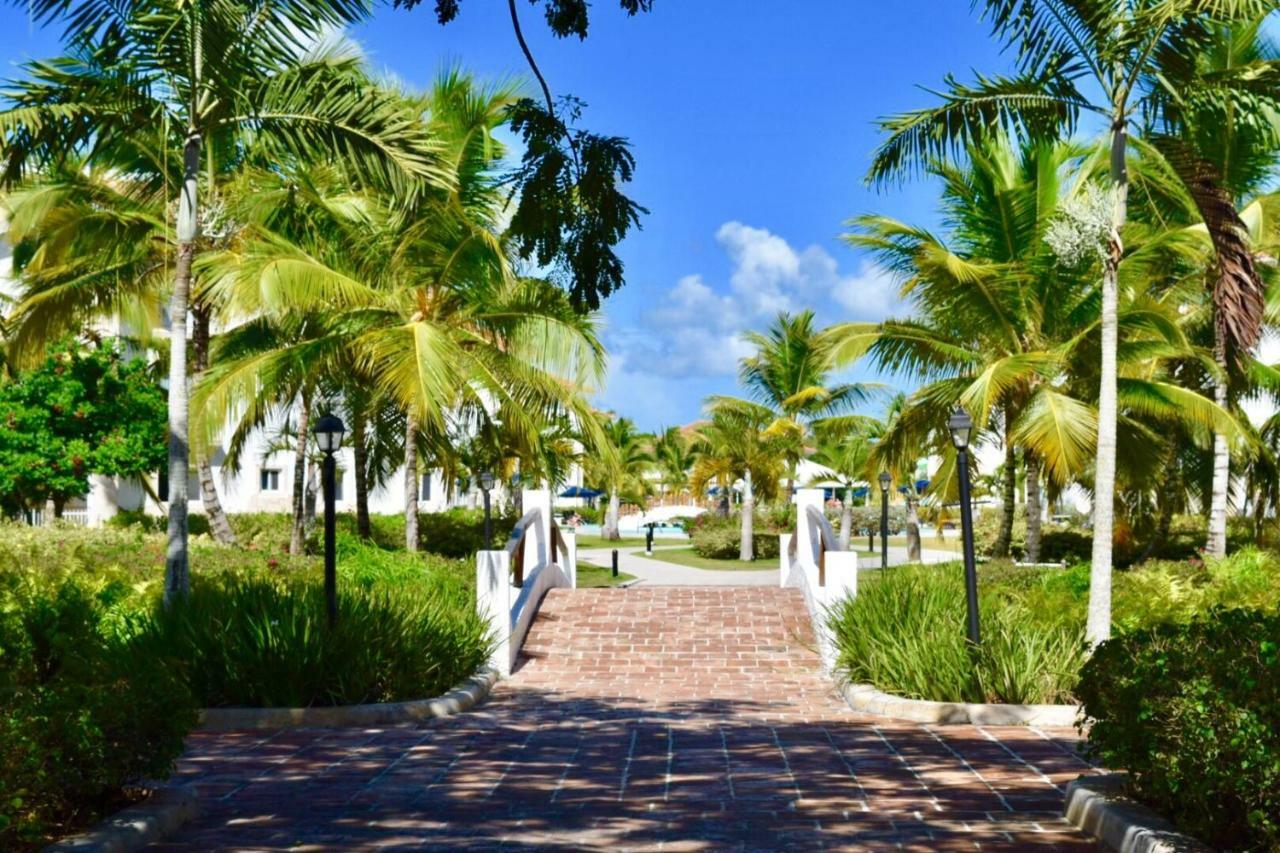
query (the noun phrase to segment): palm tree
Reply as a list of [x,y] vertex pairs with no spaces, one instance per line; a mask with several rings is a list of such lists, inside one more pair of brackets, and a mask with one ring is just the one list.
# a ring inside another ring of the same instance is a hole
[[839,535],[840,550],[848,550],[852,535],[854,489],[860,483],[869,483],[876,475],[872,468],[872,452],[877,438],[884,425],[869,417],[851,429],[846,422],[836,427],[819,428],[815,430],[816,446],[809,458],[811,462],[824,468],[829,474],[818,479],[836,478],[844,489]]
[[0,113],[1,180],[8,187],[69,156],[84,155],[92,166],[134,176],[170,199],[178,187],[170,297],[169,466],[171,471],[165,601],[185,595],[189,587],[187,530],[188,410],[187,319],[203,215],[197,196],[201,182],[210,199],[216,199],[219,180],[245,158],[334,157],[364,175],[387,181],[432,174],[432,146],[422,127],[406,114],[400,101],[369,85],[355,57],[319,44],[328,29],[355,21],[367,13],[367,5],[338,0],[264,6],[239,2],[126,5],[36,0],[31,8],[36,19],[65,22],[68,56],[27,65],[28,78],[10,92],[12,107]]
[[592,482],[603,486],[610,497],[602,530],[604,538],[615,541],[620,539],[619,520],[622,498],[627,497],[638,504],[649,493],[650,484],[646,475],[653,465],[653,458],[650,452],[652,437],[638,431],[630,419],[609,414],[597,415],[602,441],[597,443],[597,447],[604,446],[608,451],[592,456],[588,474]]
[[661,473],[664,488],[678,497],[685,494],[689,487],[689,475],[696,461],[696,455],[693,450],[691,442],[682,429],[675,427],[669,427],[659,433],[655,440],[652,453],[657,467]]
[[754,512],[757,495],[769,500],[775,495],[781,474],[788,464],[787,458],[795,444],[794,428],[790,431],[778,427],[776,412],[765,406],[734,399],[712,398],[707,407],[710,421],[697,427],[695,445],[698,455],[691,480],[694,490],[701,494],[713,480],[725,491],[741,480],[741,515],[740,560],[754,560]]
[[[1262,333],[1264,314],[1264,285],[1255,256],[1266,249],[1258,240],[1276,236],[1251,229],[1239,211],[1275,178],[1280,159],[1280,112],[1275,101],[1280,85],[1272,84],[1264,97],[1220,105],[1201,101],[1193,95],[1225,77],[1280,68],[1280,49],[1263,34],[1264,17],[1232,24],[1210,24],[1201,33],[1201,46],[1190,62],[1174,66],[1163,84],[1169,95],[1170,125],[1175,134],[1155,136],[1154,143],[1181,175],[1214,249],[1204,274],[1212,306],[1212,349],[1217,370],[1212,382],[1214,401],[1222,408],[1229,406],[1230,385],[1237,384]],[[1226,528],[1230,474],[1230,450],[1226,433],[1214,433],[1212,480],[1206,553],[1222,558],[1226,553]]]
[[[1063,267],[1048,236],[1062,216],[1059,200],[1071,198],[1070,188],[1088,184],[1065,170],[1077,157],[1065,146],[1028,145],[1019,153],[1000,140],[975,146],[963,168],[942,164],[934,167],[944,182],[944,214],[953,227],[948,240],[893,220],[865,216],[851,240],[874,251],[878,260],[900,277],[915,314],[911,319],[839,326],[831,331],[838,361],[868,353],[882,369],[907,372],[926,381],[891,421],[876,449],[877,462],[896,472],[912,471],[923,447],[951,459],[950,443],[939,429],[957,403],[974,413],[980,440],[1003,441],[1004,544],[1011,529],[1019,448],[1028,477],[1028,559],[1037,560],[1042,474],[1054,489],[1085,474],[1100,417],[1097,402],[1095,257],[1086,256],[1074,267]],[[1136,221],[1128,230],[1129,246],[1117,269],[1126,299],[1117,318],[1125,336],[1119,383],[1120,434],[1128,467],[1141,467],[1162,443],[1157,423],[1237,430],[1233,420],[1217,406],[1169,379],[1161,364],[1198,355],[1184,328],[1185,288],[1153,286],[1169,278],[1168,269],[1194,253],[1195,238],[1182,227],[1158,231]],[[1142,167],[1144,198],[1159,190],[1158,175]]]
[[798,464],[804,453],[804,443],[813,424],[824,419],[842,415],[868,397],[869,387],[853,383],[830,384],[834,367],[828,339],[814,329],[814,312],[806,310],[794,315],[780,313],[766,332],[748,332],[743,338],[755,348],[755,354],[741,359],[739,379],[752,400],[740,400],[730,397],[711,397],[710,407],[722,409],[738,406],[747,422],[754,420],[757,404],[772,411],[771,429],[776,437],[789,436],[794,440],[785,452],[788,468],[788,494],[793,490]]
[[[1126,149],[1135,117],[1175,124],[1177,111],[1169,108],[1174,96],[1160,85],[1162,74],[1193,63],[1209,21],[1228,23],[1253,20],[1272,11],[1270,0],[1171,0],[1159,3],[1122,3],[1094,0],[1065,4],[1049,0],[986,0],[983,4],[996,36],[1018,56],[1019,70],[1014,76],[979,77],[971,86],[947,77],[942,104],[892,117],[881,123],[889,135],[874,157],[869,177],[877,182],[901,175],[951,151],[992,135],[1001,128],[1041,140],[1056,141],[1073,133],[1084,113],[1100,117],[1108,127],[1109,180],[1105,200],[1110,213],[1100,237],[1104,243],[1100,295],[1100,354],[1094,482],[1094,530],[1087,637],[1095,645],[1110,636],[1112,551],[1116,463],[1119,266],[1125,250],[1120,233],[1126,224],[1129,183]],[[1196,95],[1220,105],[1232,98],[1257,99],[1256,74],[1224,74]]]

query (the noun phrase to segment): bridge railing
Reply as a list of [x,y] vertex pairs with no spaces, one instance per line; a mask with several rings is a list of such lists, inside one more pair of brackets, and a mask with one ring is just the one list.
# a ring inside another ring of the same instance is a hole
[[523,490],[523,506],[530,508],[517,523],[504,547],[499,550],[477,552],[477,612],[488,620],[494,644],[489,665],[503,675],[510,674],[545,594],[550,588],[576,588],[576,538],[572,529],[562,529],[555,523],[551,508],[551,492],[547,490]]
[[857,591],[857,553],[840,549],[838,539],[823,511],[823,491],[819,489],[800,489],[792,502],[796,505],[796,532],[780,535],[780,586],[801,589],[812,622],[824,668],[830,670],[835,664],[836,648],[828,624],[830,609],[844,599],[855,596]]

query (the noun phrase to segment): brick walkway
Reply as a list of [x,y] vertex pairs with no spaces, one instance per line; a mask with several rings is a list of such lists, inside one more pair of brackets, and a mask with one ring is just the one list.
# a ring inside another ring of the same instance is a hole
[[1064,784],[1089,768],[1074,756],[1074,732],[964,726],[928,727],[854,715],[818,671],[803,602],[793,590],[685,588],[551,591],[527,643],[525,664],[477,710],[430,725],[355,731],[309,730],[261,734],[196,734],[179,776],[199,790],[205,814],[168,847],[185,849],[423,847],[440,850],[521,849],[807,850],[812,849],[1095,849],[1060,818]]

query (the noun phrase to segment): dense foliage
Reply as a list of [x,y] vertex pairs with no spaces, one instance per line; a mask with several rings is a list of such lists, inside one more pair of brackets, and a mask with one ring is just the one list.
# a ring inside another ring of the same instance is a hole
[[[1083,624],[1089,589],[1088,565],[1063,570],[1021,568],[997,561],[980,566],[979,583],[983,646],[974,654],[965,647],[963,568],[958,563],[893,568],[882,574],[862,576],[858,596],[839,605],[830,616],[839,648],[839,667],[848,679],[908,697],[941,701],[1072,702],[1084,656]],[[1167,622],[1184,623],[1221,606],[1275,609],[1280,602],[1280,562],[1272,553],[1246,550],[1221,561],[1150,562],[1115,575],[1113,628],[1122,635]]]
[[1126,769],[1135,793],[1192,834],[1220,849],[1280,850],[1280,615],[1255,611],[1215,611],[1189,623],[1172,623],[1122,636],[1102,644],[1082,670],[1078,694],[1090,719],[1089,751],[1106,766]]
[[390,583],[347,584],[340,590],[337,629],[327,629],[323,588],[312,580],[292,583],[235,573],[195,580],[189,597],[169,610],[156,610],[142,627],[142,634],[158,655],[168,655],[190,683],[202,706],[296,707],[410,700],[441,694],[472,674],[488,658],[487,627],[475,614],[473,598],[460,578],[440,574],[411,576],[403,573],[397,559],[387,559],[387,566],[362,568],[393,577]]
[[[693,548],[699,556],[712,559],[737,560],[740,555],[741,531],[741,516],[736,513],[726,517],[715,513],[708,512],[698,516],[687,530],[690,536]],[[782,526],[767,515],[757,513],[754,517],[753,560],[777,559],[779,555],[779,534],[791,528]]]
[[195,707],[189,687],[164,662],[131,640],[120,611],[131,587],[111,571],[89,577],[75,565],[42,566],[48,575],[27,574],[26,565],[5,560],[0,567],[0,694],[5,713],[0,718],[0,847],[26,846],[95,817],[123,802],[127,787],[146,780],[166,778],[183,747],[184,736],[195,721]]
[[57,508],[87,491],[89,474],[139,476],[163,468],[166,421],[164,394],[142,359],[126,360],[113,346],[87,347],[64,343],[52,348],[40,364],[0,384],[0,508],[7,514],[53,501]]
[[159,609],[165,549],[164,537],[136,529],[32,528],[0,525],[0,690],[6,714],[0,725],[0,848],[30,842],[82,823],[121,803],[126,785],[166,776],[200,705],[315,705],[422,698],[446,691],[481,665],[489,652],[485,626],[475,615],[472,566],[469,562],[384,550],[344,534],[339,540],[339,626],[333,633],[325,629],[319,560],[268,550],[231,549],[199,538],[192,544],[197,570],[190,598],[167,613]]

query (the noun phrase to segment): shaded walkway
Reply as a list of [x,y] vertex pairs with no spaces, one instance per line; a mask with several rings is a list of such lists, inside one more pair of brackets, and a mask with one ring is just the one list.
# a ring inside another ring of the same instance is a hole
[[893,849],[1094,849],[1061,820],[1062,787],[1087,767],[1074,754],[1073,732],[1014,728],[926,727],[854,715],[818,672],[803,603],[793,589],[638,588],[629,590],[552,590],[529,637],[524,665],[478,710],[433,724],[368,730],[194,735],[180,777],[200,790],[205,814],[169,847],[176,849],[422,847],[437,849]]

